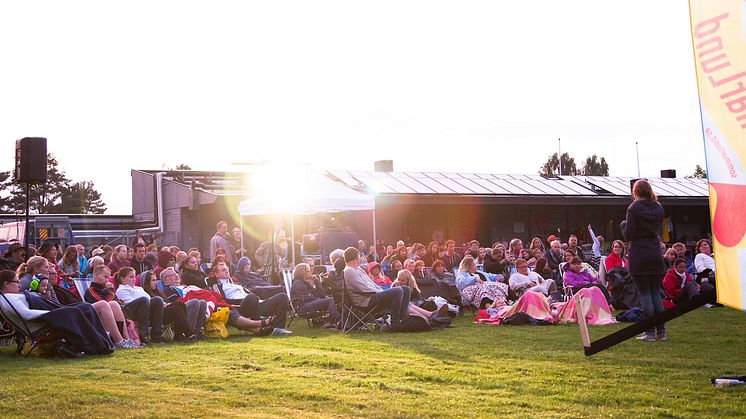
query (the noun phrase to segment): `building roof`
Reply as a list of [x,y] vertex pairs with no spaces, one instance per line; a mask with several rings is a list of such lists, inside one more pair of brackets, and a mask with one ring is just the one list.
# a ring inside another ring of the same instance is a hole
[[[634,177],[600,176],[566,176],[547,178],[539,175],[438,172],[389,172],[330,170],[325,173],[330,178],[337,181],[354,190],[379,195],[459,195],[482,196],[535,196],[550,197],[554,196],[581,197],[605,196],[610,197],[629,197],[630,182]],[[252,175],[245,172],[209,171],[163,171],[164,175],[165,179],[214,195],[249,195],[246,191],[246,181]],[[708,198],[708,188],[706,179],[688,178],[647,178],[659,196],[674,198]],[[141,170],[146,173],[154,174],[162,171],[152,170]]]
[[[387,172],[365,171],[343,171],[336,170],[327,172],[330,176],[352,188],[379,194],[414,194],[439,195],[444,194],[467,195],[520,195],[543,196],[611,196],[628,197],[630,193],[630,182],[633,177],[569,176],[547,178],[537,175],[518,175],[471,173],[433,172]],[[665,197],[708,198],[707,180],[703,179],[679,178],[647,178],[659,196]]]

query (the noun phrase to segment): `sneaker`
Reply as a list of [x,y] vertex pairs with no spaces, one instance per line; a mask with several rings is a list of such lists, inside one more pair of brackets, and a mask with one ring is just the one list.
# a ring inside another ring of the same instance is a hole
[[128,349],[133,349],[140,348],[140,345],[139,345],[135,342],[131,340],[127,339],[128,340],[123,340],[116,344],[117,348]]
[[449,308],[447,304],[442,304],[437,310],[432,313],[431,318],[438,317],[444,317],[448,315]]
[[661,341],[666,341],[667,339],[665,332],[661,332],[656,334],[656,340]]
[[709,309],[714,307],[713,304],[707,303],[703,305],[704,308]]
[[646,342],[655,342],[656,340],[656,336],[653,334],[649,334],[645,333],[637,337],[637,341],[638,340]]
[[291,335],[293,332],[283,328],[274,328],[271,334],[274,335]]

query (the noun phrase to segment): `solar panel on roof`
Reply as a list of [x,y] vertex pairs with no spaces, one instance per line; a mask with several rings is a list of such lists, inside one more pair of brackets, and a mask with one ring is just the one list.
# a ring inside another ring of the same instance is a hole
[[470,179],[462,178],[464,179],[460,179],[454,180],[457,182],[466,187],[474,193],[479,194],[488,194],[492,193],[488,190]]
[[434,193],[435,191],[427,186],[420,181],[423,179],[419,179],[407,178],[409,179],[400,178],[399,180],[407,186],[414,190],[417,193]]
[[510,193],[508,190],[498,184],[496,179],[495,182],[481,178],[479,179],[473,179],[474,182],[491,191],[491,193],[504,195],[509,195]]
[[371,172],[374,178],[393,189],[398,193],[402,193],[415,192],[413,190],[395,178],[391,176],[386,172]]
[[428,178],[424,178],[418,179],[419,181],[433,190],[438,193],[442,193],[449,194],[455,193],[456,192],[448,188],[439,182],[431,178],[427,177]]
[[435,180],[443,184],[456,193],[465,194],[469,194],[474,193],[464,186],[451,179],[444,177],[435,178]]

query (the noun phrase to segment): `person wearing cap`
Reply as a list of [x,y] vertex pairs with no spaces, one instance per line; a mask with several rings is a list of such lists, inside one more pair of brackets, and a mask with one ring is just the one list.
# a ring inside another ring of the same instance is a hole
[[5,269],[9,270],[16,271],[19,265],[24,262],[24,247],[19,243],[12,243],[7,249],[4,254],[4,257],[0,258],[0,271]]

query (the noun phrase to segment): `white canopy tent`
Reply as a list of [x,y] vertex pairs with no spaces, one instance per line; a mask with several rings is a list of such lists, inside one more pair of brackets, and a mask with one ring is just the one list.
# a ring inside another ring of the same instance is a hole
[[[294,174],[285,181],[281,181],[275,176],[268,176],[264,179],[259,179],[256,195],[240,202],[238,206],[241,227],[243,231],[243,217],[253,215],[291,215],[291,233],[293,244],[295,243],[294,220],[294,215],[307,215],[351,211],[372,211],[374,250],[377,243],[375,217],[375,198],[371,196],[355,191],[321,174],[307,168]],[[294,244],[292,250],[292,260],[294,266],[296,261]],[[287,172],[282,173],[287,177]]]

